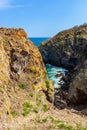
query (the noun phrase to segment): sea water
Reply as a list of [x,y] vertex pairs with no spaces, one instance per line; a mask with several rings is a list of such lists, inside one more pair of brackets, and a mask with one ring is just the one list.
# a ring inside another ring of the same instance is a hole
[[49,39],[48,37],[32,37],[30,38],[29,38],[37,47],[40,46],[41,43]]
[[[63,81],[61,80],[64,75],[66,74],[67,70],[66,70],[63,68],[58,67],[48,64],[46,64],[47,76],[48,74],[49,79],[53,81],[55,88],[60,88],[61,86],[62,83],[63,85]],[[46,38],[29,38],[37,47],[43,42],[49,39],[50,38],[44,37]]]
[[68,70],[63,69],[65,68],[58,67],[48,64],[46,64],[47,76],[48,74],[49,80],[50,78],[53,82],[55,86],[55,88],[60,88],[63,83],[64,83],[62,79],[63,75],[64,77],[65,75],[67,71]]

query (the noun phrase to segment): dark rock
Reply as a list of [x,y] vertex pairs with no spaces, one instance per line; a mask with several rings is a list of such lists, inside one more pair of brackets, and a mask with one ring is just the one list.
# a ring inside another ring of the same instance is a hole
[[86,104],[87,102],[87,60],[86,60],[83,65],[80,69],[79,71],[73,80],[70,84],[69,93],[69,99],[72,103],[77,104]]
[[67,107],[67,101],[68,103],[67,94],[68,94],[67,91],[63,91],[60,87],[59,89],[55,89],[54,101],[54,105],[59,109],[63,109]]
[[62,77],[64,75],[62,73],[58,73],[54,76],[57,78],[58,77]]
[[[67,95],[70,102],[76,105],[83,104],[87,104],[87,25],[83,26],[75,27],[71,29],[63,31],[59,33],[55,36],[49,40],[43,43],[39,48],[43,58],[44,62],[50,64],[60,67],[67,68],[65,69],[69,70],[68,74],[62,78],[64,82],[64,84],[62,84],[62,89],[63,91],[67,91],[68,93]],[[56,76],[58,76],[57,74]]]

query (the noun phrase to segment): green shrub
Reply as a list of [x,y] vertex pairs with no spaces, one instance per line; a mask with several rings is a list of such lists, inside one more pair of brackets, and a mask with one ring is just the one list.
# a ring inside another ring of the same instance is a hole
[[63,123],[63,121],[54,119],[52,116],[48,117],[50,118],[51,122],[55,124],[62,123]]
[[32,108],[33,107],[31,103],[30,105],[30,102],[25,102],[23,105],[24,108]]
[[40,106],[41,104],[41,100],[39,100],[41,99],[37,100],[37,106]]
[[23,116],[27,116],[30,112],[30,110],[24,110],[22,114]]
[[58,127],[60,130],[64,129],[65,130],[75,130],[71,127],[73,126],[68,126],[63,123],[61,124],[59,124]]
[[35,95],[32,93],[30,93],[29,96],[32,97]]
[[43,106],[43,111],[46,112],[50,109],[48,107],[45,103]]
[[12,116],[14,117],[18,115],[17,110],[16,112],[15,110],[11,112]]
[[24,116],[28,115],[32,110],[33,107],[31,103],[30,105],[30,102],[25,102],[23,105],[23,114],[22,112],[23,116]]
[[49,88],[50,88],[50,85],[49,80],[46,80],[45,83],[46,83],[46,87]]
[[4,38],[3,43],[7,43],[8,42],[6,38],[5,40]]
[[44,121],[44,123],[48,121],[48,119],[47,118],[43,118],[42,121],[43,123]]
[[38,113],[38,111],[36,107],[35,109],[34,107],[33,112]]
[[77,124],[76,129],[77,130],[87,130],[87,127],[82,127],[82,125],[81,124]]

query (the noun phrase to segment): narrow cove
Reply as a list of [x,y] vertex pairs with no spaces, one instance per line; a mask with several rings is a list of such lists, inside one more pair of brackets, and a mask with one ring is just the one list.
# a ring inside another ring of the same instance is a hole
[[55,87],[56,88],[60,88],[63,83],[64,83],[62,79],[63,75],[64,77],[67,72],[67,70],[63,68],[54,66],[49,64],[46,64],[46,66],[47,74],[50,80],[52,80]]
[[[63,68],[54,66],[49,64],[46,64],[46,67],[48,78],[53,81],[53,83],[55,87],[56,88],[60,88],[63,83],[64,83],[62,79],[63,75],[64,77],[67,72],[67,70]],[[34,43],[37,47],[40,46],[41,43],[49,39],[50,38],[44,37],[45,38],[37,37],[38,38],[34,37],[29,39],[33,42],[34,42]]]

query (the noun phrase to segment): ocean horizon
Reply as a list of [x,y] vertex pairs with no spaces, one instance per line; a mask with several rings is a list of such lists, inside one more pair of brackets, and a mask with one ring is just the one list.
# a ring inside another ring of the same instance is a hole
[[51,38],[52,37],[30,37],[29,39],[38,47],[41,43],[46,41],[47,40]]

